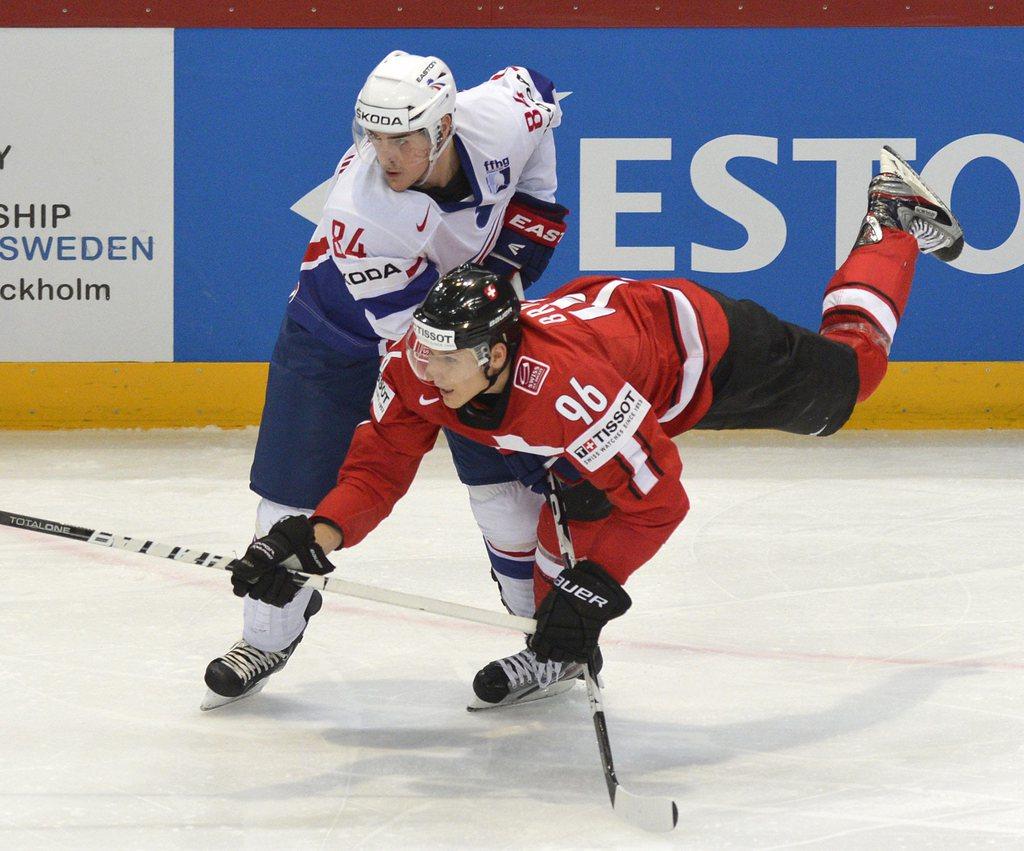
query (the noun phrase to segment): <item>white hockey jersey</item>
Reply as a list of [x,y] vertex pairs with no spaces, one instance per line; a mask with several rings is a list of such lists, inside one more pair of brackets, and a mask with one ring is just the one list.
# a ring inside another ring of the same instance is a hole
[[472,197],[455,203],[440,203],[421,191],[389,189],[376,158],[358,155],[353,146],[337,164],[336,179],[302,263],[298,285],[289,300],[288,315],[324,343],[355,358],[381,354],[387,341],[401,338],[410,323],[412,314],[441,275],[466,262],[478,262],[489,254],[502,226],[506,208],[517,191],[551,203],[557,187],[552,129],[560,123],[561,112],[551,80],[529,69],[511,65],[483,84],[457,94],[453,143],[472,190]]

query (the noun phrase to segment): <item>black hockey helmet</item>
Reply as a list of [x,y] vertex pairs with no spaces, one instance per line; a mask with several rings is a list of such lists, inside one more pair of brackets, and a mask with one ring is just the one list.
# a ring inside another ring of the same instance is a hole
[[489,365],[492,346],[503,342],[508,348],[507,363],[511,363],[521,336],[519,323],[520,303],[511,283],[480,266],[464,264],[441,277],[415,312],[406,340],[406,356],[415,375],[424,383],[433,384],[435,380],[428,375],[443,376],[450,383],[464,380],[482,367],[488,388],[494,385],[505,366],[492,373]]
[[464,264],[442,276],[429,292],[424,302],[414,313],[413,328],[419,342],[432,349],[446,351],[473,349],[481,366],[486,363],[493,345],[501,341],[510,347],[510,353],[518,344],[521,334],[519,323],[520,303],[512,284],[507,280],[480,266]]

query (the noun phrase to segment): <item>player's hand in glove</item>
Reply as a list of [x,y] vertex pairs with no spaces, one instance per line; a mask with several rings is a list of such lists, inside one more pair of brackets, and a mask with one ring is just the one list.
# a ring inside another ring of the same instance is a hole
[[546,202],[523,193],[517,192],[507,207],[503,224],[491,253],[485,258],[482,265],[499,276],[511,276],[518,273],[525,289],[542,276],[554,251],[566,230],[565,219],[569,212],[568,208],[553,202]]
[[601,630],[608,621],[625,613],[631,605],[631,599],[622,586],[597,563],[585,559],[577,562],[572,568],[564,570],[555,578],[553,587],[542,601],[536,613],[537,629],[528,644],[540,661],[569,661],[586,662],[597,646]]
[[316,543],[309,519],[304,516],[290,516],[277,521],[267,535],[252,542],[241,560],[242,565],[232,570],[231,580],[235,596],[248,596],[281,608],[292,600],[300,587],[289,573],[289,569],[321,575],[331,572],[333,568],[320,545]]

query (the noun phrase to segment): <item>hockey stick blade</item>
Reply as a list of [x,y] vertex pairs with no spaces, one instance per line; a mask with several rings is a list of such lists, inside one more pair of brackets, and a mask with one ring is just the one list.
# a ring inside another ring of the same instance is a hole
[[636,795],[620,786],[616,786],[613,808],[618,815],[630,824],[650,832],[667,832],[673,830],[678,821],[678,809],[676,803],[669,798]]
[[613,809],[622,819],[636,827],[652,832],[669,832],[676,826],[678,819],[678,807],[671,798],[642,796],[630,792],[621,785],[617,777],[611,752],[600,685],[590,663],[584,675],[605,778]]

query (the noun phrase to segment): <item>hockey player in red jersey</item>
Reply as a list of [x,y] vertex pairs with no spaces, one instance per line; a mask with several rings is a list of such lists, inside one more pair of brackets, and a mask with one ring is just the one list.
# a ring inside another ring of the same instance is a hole
[[354,546],[389,513],[412,482],[420,461],[443,427],[506,452],[534,458],[534,480],[549,466],[561,477],[578,563],[564,571],[550,510],[541,513],[535,568],[538,629],[525,650],[485,666],[473,683],[479,707],[514,703],[570,687],[607,622],[630,608],[625,583],[666,541],[688,511],[680,458],[671,438],[691,428],[769,428],[822,437],[840,430],[857,403],[871,395],[885,375],[891,342],[908,299],[918,253],[933,252],[942,261],[954,260],[963,246],[962,230],[948,208],[892,149],[882,149],[882,172],[871,181],[867,214],[853,250],[826,287],[819,334],[785,323],[751,301],[737,301],[684,279],[635,281],[611,277],[581,277],[544,299],[520,303],[508,282],[476,266],[463,266],[440,279],[416,313],[412,328],[385,356],[373,400],[371,419],[359,427],[337,482],[310,518],[286,518],[247,551],[253,569],[233,574],[236,590],[281,606],[296,592],[280,562],[297,555],[305,570],[320,573],[330,568],[324,552]]

